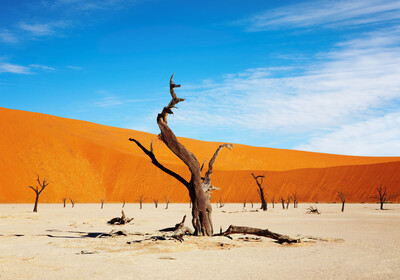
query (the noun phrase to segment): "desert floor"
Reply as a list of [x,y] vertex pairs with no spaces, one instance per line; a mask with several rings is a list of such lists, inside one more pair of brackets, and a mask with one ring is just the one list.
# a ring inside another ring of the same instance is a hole
[[[275,232],[292,236],[300,235],[329,238],[329,241],[309,242],[291,245],[282,245],[266,238],[244,240],[242,235],[232,235],[233,240],[226,237],[185,237],[184,243],[174,240],[143,240],[162,235],[156,230],[172,226],[181,221],[184,214],[188,215],[186,225],[192,226],[189,204],[170,204],[167,210],[162,202],[157,209],[151,204],[144,204],[140,211],[138,204],[126,204],[124,208],[126,216],[134,218],[133,223],[121,226],[108,225],[107,220],[120,215],[122,204],[104,204],[104,209],[100,209],[100,204],[76,204],[73,209],[69,203],[65,209],[61,204],[39,204],[38,213],[32,213],[33,204],[0,204],[0,279],[188,279],[273,279],[400,279],[400,204],[387,204],[384,211],[378,210],[378,204],[346,204],[345,213],[340,212],[341,204],[299,204],[299,208],[283,210],[278,203],[273,210],[270,204],[267,212],[249,212],[260,205],[255,204],[253,209],[248,204],[244,212],[241,204],[227,204],[221,208],[214,207],[213,217],[215,230],[219,232],[220,226],[225,231],[230,224],[266,228]],[[114,229],[123,229],[131,235],[103,238],[95,238],[101,233],[108,233]],[[305,214],[310,205],[317,207],[321,214]]]

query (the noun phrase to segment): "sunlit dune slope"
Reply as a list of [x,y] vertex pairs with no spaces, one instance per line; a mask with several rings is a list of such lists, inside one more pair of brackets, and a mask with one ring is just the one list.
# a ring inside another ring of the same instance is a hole
[[[175,202],[181,202],[189,200],[186,189],[172,178],[157,169],[136,145],[127,138],[138,138],[147,148],[153,140],[154,151],[159,161],[175,171],[188,177],[187,168],[165,146],[155,135],[131,130],[110,127],[82,121],[67,119],[41,114],[0,108],[0,172],[2,179],[0,186],[0,202],[32,202],[35,194],[27,186],[35,184],[36,173],[51,183],[41,196],[41,202],[61,202],[63,197],[70,197],[80,202],[99,202],[103,197],[108,201],[120,201],[137,202],[139,195],[144,195],[147,203],[156,198],[162,201],[165,195]],[[356,202],[367,201],[376,186],[382,183],[387,184],[388,188],[399,193],[399,157],[357,157],[235,145],[231,152],[225,149],[221,152],[214,166],[213,183],[222,189],[214,193],[213,199],[218,201],[221,196],[225,201],[240,202],[246,196],[248,201],[257,199],[255,183],[248,173],[254,170],[267,175],[265,182],[268,190],[280,195],[287,195],[295,186],[302,201],[330,201],[336,199],[336,190],[352,193],[350,200]],[[180,138],[183,144],[196,155],[199,161],[209,160],[220,143],[208,142]]]

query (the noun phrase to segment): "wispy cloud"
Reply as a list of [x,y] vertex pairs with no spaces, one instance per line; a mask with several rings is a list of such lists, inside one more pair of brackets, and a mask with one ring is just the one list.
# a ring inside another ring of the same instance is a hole
[[[223,129],[240,127],[245,133],[256,132],[268,135],[272,132],[283,137],[290,135],[297,136],[306,134],[312,144],[314,140],[310,136],[314,135],[323,140],[323,135],[340,131],[347,125],[365,123],[374,118],[384,118],[388,114],[400,109],[400,46],[400,32],[396,29],[389,32],[385,30],[369,33],[350,41],[342,42],[329,52],[317,54],[320,62],[309,65],[302,75],[274,78],[274,70],[267,68],[250,69],[242,73],[226,75],[220,83],[213,82],[213,88],[205,88],[201,85],[196,89],[181,93],[181,97],[187,98],[186,104],[181,104],[186,108],[177,114],[174,121],[185,126],[190,126],[187,120],[192,120],[196,125],[211,126]],[[360,154],[368,154],[368,150],[364,149]],[[400,149],[392,152],[400,155]],[[353,144],[349,142],[345,150]],[[310,147],[318,147],[310,144]],[[332,146],[336,144],[332,141]]]
[[56,34],[57,29],[66,27],[68,25],[66,22],[62,21],[56,21],[58,22],[38,23],[30,23],[22,22],[18,24],[18,27],[22,30],[26,31],[27,32],[32,36],[36,37],[53,35]]
[[326,1],[309,1],[301,3],[284,6],[255,15],[241,22],[246,25],[249,31],[253,31],[268,30],[287,27],[294,28],[305,28],[313,26],[326,27],[352,26],[370,24],[375,24],[383,22],[400,20],[400,2],[396,0],[352,0]]
[[39,69],[47,71],[53,71],[56,69],[54,68],[49,66],[37,64],[30,64],[29,66],[33,68]]
[[4,73],[23,74],[31,74],[29,67],[27,67],[15,64],[7,63],[0,63],[0,73]]
[[104,96],[106,97],[102,97],[99,101],[94,102],[94,106],[97,107],[112,107],[116,106],[121,105],[124,103],[119,97],[115,96]]
[[351,155],[391,156],[400,155],[400,113],[398,112],[387,114],[381,117],[372,118],[367,120],[344,125],[334,132],[312,138],[308,144],[298,145],[294,149],[331,153]]
[[76,70],[82,70],[82,67],[74,66],[67,66],[65,67],[71,69]]
[[97,10],[116,9],[120,8],[125,7],[131,3],[135,3],[137,1],[127,0],[105,0],[101,1],[91,0],[60,0],[50,3],[46,3],[48,7],[49,5],[53,8],[68,8],[73,10],[84,11]]
[[0,32],[0,41],[4,42],[5,43],[15,43],[19,42],[19,40],[16,35],[9,31],[9,30],[6,29]]

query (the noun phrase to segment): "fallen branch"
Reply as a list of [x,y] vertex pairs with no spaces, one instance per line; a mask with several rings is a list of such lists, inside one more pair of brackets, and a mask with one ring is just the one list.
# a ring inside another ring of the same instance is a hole
[[238,226],[230,225],[228,229],[226,231],[216,235],[217,236],[228,236],[232,234],[250,234],[258,236],[261,236],[269,238],[276,240],[281,244],[286,243],[299,243],[302,241],[299,239],[295,239],[288,236],[272,232],[267,229],[261,229],[249,227],[242,226]]
[[126,218],[123,210],[122,209],[122,213],[121,217],[117,217],[112,219],[109,221],[108,220],[108,224],[117,225],[123,225],[128,223],[132,221],[134,219],[132,218]]

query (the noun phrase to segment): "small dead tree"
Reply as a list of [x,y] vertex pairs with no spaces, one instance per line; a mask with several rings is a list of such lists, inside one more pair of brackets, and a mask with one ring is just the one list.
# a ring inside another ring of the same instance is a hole
[[64,209],[66,206],[66,202],[67,198],[63,198],[63,205]]
[[160,164],[154,155],[152,145],[150,146],[150,150],[146,149],[140,142],[135,139],[128,139],[135,142],[140,149],[151,159],[153,164],[164,172],[178,180],[188,189],[189,195],[193,205],[192,210],[192,224],[195,230],[193,235],[202,235],[211,236],[213,233],[213,228],[211,215],[212,213],[212,207],[210,202],[212,190],[216,189],[211,183],[211,177],[213,165],[220,150],[225,147],[232,149],[232,144],[223,144],[219,146],[209,163],[208,170],[203,178],[201,174],[202,170],[199,162],[193,153],[192,153],[183,145],[179,141],[168,125],[167,116],[173,113],[172,109],[174,109],[178,103],[186,100],[177,96],[173,89],[181,86],[173,83],[173,74],[170,79],[170,92],[172,99],[157,117],[157,123],[161,131],[159,138],[189,169],[191,177],[188,181],[178,174]]
[[305,213],[310,214],[320,214],[320,213],[317,208],[315,208],[312,206],[311,206],[306,210],[309,210]]
[[153,201],[156,209],[157,207],[158,209],[158,204],[159,200],[157,199],[153,199]]
[[246,197],[243,201],[243,208],[247,207],[246,206]]
[[265,178],[265,173],[264,175],[260,175],[256,176],[253,172],[251,174],[254,179],[255,180],[258,187],[258,189],[257,190],[261,200],[261,209],[264,211],[268,210],[267,209],[267,204],[264,193],[264,187],[262,186],[264,178]]
[[281,200],[280,198],[282,205],[282,209],[285,209],[285,201],[283,197],[281,197]]
[[222,200],[222,198],[220,198],[219,201],[219,208],[221,208],[225,205]]
[[122,207],[123,209],[126,203],[125,198],[123,201]]
[[291,197],[292,196],[288,195],[286,207],[287,210],[289,206],[291,201]]
[[164,195],[166,205],[165,209],[168,209],[169,204],[171,200],[170,199],[169,197],[165,196]]
[[251,208],[253,208],[254,204],[252,200],[251,202],[250,200]]
[[71,205],[72,208],[74,208],[76,201],[71,198],[69,198]]
[[272,206],[274,209],[275,200],[275,196],[273,196],[272,199]]
[[292,193],[293,204],[294,208],[297,208],[298,206],[298,200],[299,198],[297,193]]
[[40,194],[41,194],[43,190],[47,187],[49,183],[44,179],[41,182],[39,175],[37,175],[37,179],[36,180],[39,186],[34,186],[36,187],[31,186],[27,186],[30,188],[34,191],[36,195],[35,198],[35,202],[33,210],[33,212],[37,212],[38,203]]
[[104,203],[105,200],[103,199],[101,199],[101,209],[103,209]]
[[375,190],[379,193],[371,198],[378,199],[380,203],[380,209],[383,210],[383,206],[385,202],[386,203],[388,198],[387,193],[386,187],[383,187],[382,184]]
[[140,195],[139,197],[139,201],[140,209],[142,209],[142,205],[144,200],[145,200],[144,195]]
[[344,212],[345,203],[346,199],[346,197],[343,192],[338,192],[338,194],[341,200],[342,204],[341,212]]
[[121,213],[121,217],[117,217],[110,220],[106,223],[113,225],[123,225],[131,222],[134,218],[127,218],[125,215],[124,211],[122,209]]

